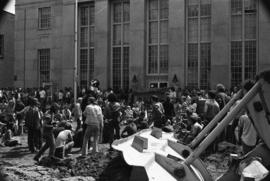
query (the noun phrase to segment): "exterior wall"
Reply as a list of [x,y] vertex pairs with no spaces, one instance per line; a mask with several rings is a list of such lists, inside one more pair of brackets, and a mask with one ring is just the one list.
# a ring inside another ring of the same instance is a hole
[[211,18],[212,22],[211,33],[211,76],[210,74],[211,80],[211,88],[215,88],[216,84],[221,83],[225,85],[225,87],[229,87],[230,83],[230,0],[226,0],[218,1],[212,0],[212,13]]
[[14,15],[4,11],[1,12],[0,29],[0,34],[4,35],[4,55],[0,60],[0,88],[3,87],[12,87],[13,85],[14,65],[14,25],[15,17]]
[[[185,2],[184,0],[178,1],[180,0],[170,0],[169,3],[169,72],[168,79],[169,85],[179,87],[183,87],[185,84]],[[172,81],[174,77],[175,74],[179,82],[173,83]]]
[[270,60],[269,50],[270,35],[269,37],[270,29],[270,14],[269,9],[267,10],[263,5],[261,1],[259,1],[258,23],[258,52],[257,50],[258,56],[258,71],[269,70],[270,70]]
[[[50,1],[52,0],[41,0],[33,2],[32,0],[21,0],[16,2],[15,35],[15,74],[17,77],[16,86],[21,87],[35,87],[39,86],[37,50],[41,48],[51,48],[51,81],[55,82],[59,88],[73,86],[74,56],[74,0]],[[185,0],[169,0],[169,71],[168,76],[148,76],[146,72],[147,58],[146,52],[147,32],[146,8],[147,0],[130,0],[130,78],[130,87],[138,91],[144,90],[148,88],[151,81],[164,81],[168,82],[168,86],[185,87],[186,51],[185,45],[186,31],[186,19]],[[212,12],[211,19],[212,23],[211,32],[211,88],[214,88],[217,83],[223,83],[226,87],[230,87],[230,25],[230,0],[223,0],[218,1],[212,0]],[[101,88],[104,89],[111,85],[111,45],[110,0],[95,0],[95,62],[94,77],[100,80]],[[270,68],[269,52],[269,48],[270,37],[267,35],[270,31],[270,15],[266,13],[266,9],[259,2],[258,15],[258,71]],[[52,25],[50,30],[38,30],[38,8],[49,6],[52,8]],[[179,82],[173,83],[172,81],[175,74]],[[136,76],[138,82],[132,82],[134,75]],[[80,3],[91,2],[86,0],[79,0]]]

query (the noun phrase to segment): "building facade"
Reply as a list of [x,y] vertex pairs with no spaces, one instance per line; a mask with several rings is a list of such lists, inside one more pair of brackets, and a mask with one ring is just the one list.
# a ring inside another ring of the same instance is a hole
[[14,78],[14,33],[15,15],[5,11],[1,11],[0,14],[0,65],[0,88],[11,87],[13,86]]
[[[105,89],[109,87],[116,89],[134,89],[138,91],[174,86],[179,87],[191,87],[203,89],[213,88],[218,83],[222,83],[229,88],[239,84],[247,78],[254,78],[257,72],[270,68],[269,48],[270,42],[270,17],[260,0],[94,0],[79,0],[77,21],[78,33],[77,61],[78,75],[75,79],[80,87],[88,87],[91,79],[95,78],[101,81],[101,88]],[[41,0],[33,2],[32,0],[21,0],[16,2],[15,41],[15,85],[21,87],[38,87],[45,83],[50,83],[60,88],[73,86],[74,79],[75,47],[74,41],[75,23],[75,0]]]

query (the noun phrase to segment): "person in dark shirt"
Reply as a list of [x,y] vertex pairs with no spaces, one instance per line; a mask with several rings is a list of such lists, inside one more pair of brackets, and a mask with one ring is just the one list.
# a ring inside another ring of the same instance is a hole
[[136,133],[137,131],[137,126],[134,122],[130,122],[129,125],[127,125],[124,129],[121,134],[121,137],[124,138],[132,135]]
[[139,116],[136,120],[135,122],[137,126],[138,131],[139,130],[146,129],[149,127],[146,117],[145,119],[145,113],[146,112],[142,111]]
[[171,100],[169,96],[167,96],[165,102],[163,104],[165,117],[168,121],[168,119],[171,120],[172,120],[172,117],[175,116],[174,107],[172,103],[171,104]]

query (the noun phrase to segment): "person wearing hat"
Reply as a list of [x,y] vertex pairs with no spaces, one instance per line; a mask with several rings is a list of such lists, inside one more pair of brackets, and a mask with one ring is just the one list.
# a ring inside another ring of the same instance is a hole
[[33,153],[39,149],[41,148],[42,143],[42,139],[41,130],[42,126],[41,119],[38,107],[37,108],[38,102],[37,98],[29,97],[29,107],[26,112],[25,115],[25,124],[28,130],[28,144],[29,150]]
[[92,148],[93,146],[92,152],[94,153],[98,152],[98,144],[100,133],[100,131],[103,127],[103,117],[102,110],[100,106],[96,104],[96,99],[93,97],[89,97],[88,100],[88,104],[85,109],[83,113],[85,116],[86,117],[85,124],[87,126],[84,134],[82,150],[82,156],[85,157],[88,153],[88,143],[90,139],[93,140],[92,143]]

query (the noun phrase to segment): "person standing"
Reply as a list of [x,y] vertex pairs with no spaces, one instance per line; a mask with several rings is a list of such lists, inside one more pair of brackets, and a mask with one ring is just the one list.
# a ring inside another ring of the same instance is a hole
[[151,123],[154,123],[154,127],[161,128],[165,125],[166,119],[165,121],[164,111],[165,113],[163,106],[161,102],[159,102],[159,98],[155,95],[154,94],[151,98],[152,104],[152,110],[153,108],[152,112]]
[[78,98],[78,99],[75,105],[74,106],[73,111],[72,109],[72,113],[74,117],[74,121],[78,122],[77,123],[76,131],[80,129],[82,125],[82,110],[81,108],[82,98]]
[[26,126],[28,129],[28,142],[29,150],[33,153],[39,149],[41,148],[42,142],[41,130],[42,126],[41,120],[38,107],[37,108],[38,102],[39,101],[35,98],[29,97],[29,100],[30,106],[26,112],[25,117],[25,122]]
[[102,111],[100,106],[96,104],[96,99],[93,97],[89,97],[88,100],[89,105],[87,105],[83,114],[84,114],[86,118],[85,123],[87,127],[84,135],[83,142],[82,151],[82,155],[83,157],[87,155],[88,153],[88,143],[90,139],[92,140],[93,138],[92,144],[93,142],[93,148],[92,152],[94,153],[98,152],[98,144],[100,133],[101,135],[100,131],[103,127],[103,116]]
[[[54,115],[55,111],[53,111],[57,108],[51,108],[51,109],[49,112],[52,114],[46,113],[44,116],[43,133],[43,138],[45,139],[45,143],[39,151],[34,158],[35,161],[39,161],[40,158],[43,153],[49,148],[49,157],[54,158],[55,148],[56,148],[55,143],[55,138],[53,132],[54,125],[53,127],[54,121]],[[53,105],[52,107],[54,107]]]
[[[113,93],[112,93],[108,95],[108,102],[106,106],[104,111],[104,115],[106,122],[108,125],[107,131],[108,135],[108,141],[110,145],[110,149],[112,150],[112,148],[111,146],[114,140],[114,138],[119,139],[120,139],[120,128],[119,124],[120,120],[120,105],[118,101],[117,103],[116,95]],[[115,133],[115,137],[114,135]]]

